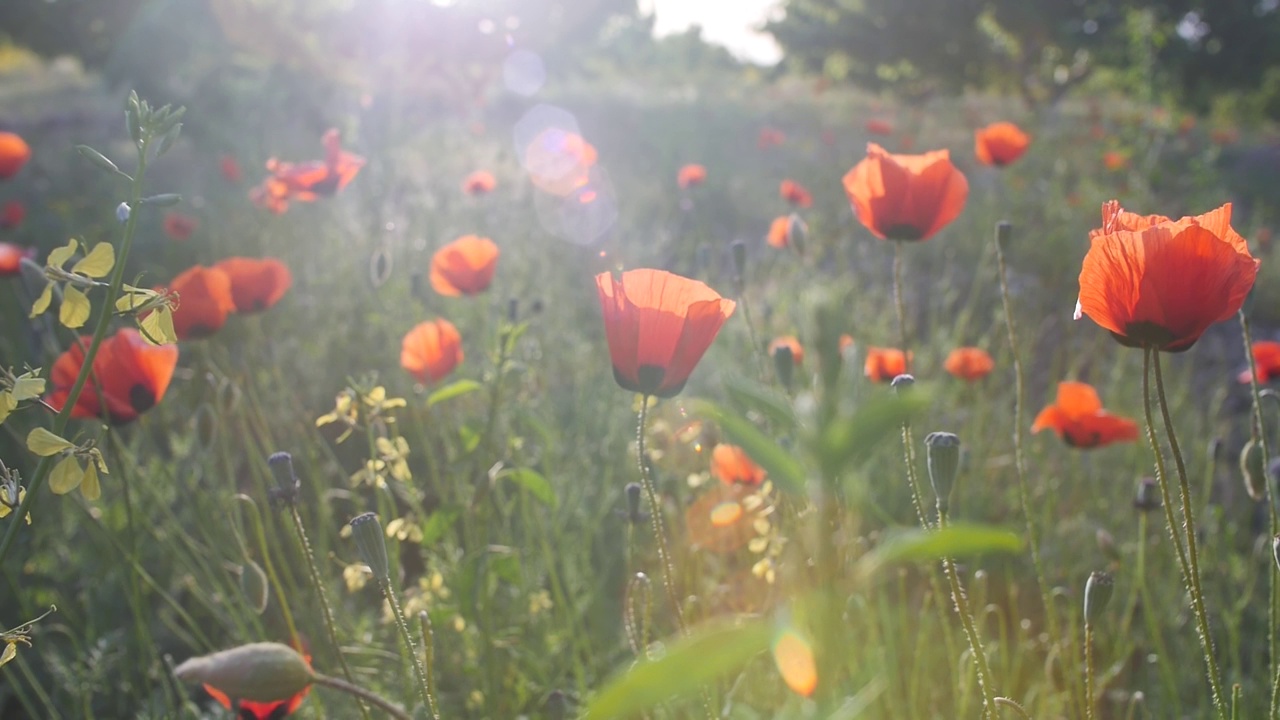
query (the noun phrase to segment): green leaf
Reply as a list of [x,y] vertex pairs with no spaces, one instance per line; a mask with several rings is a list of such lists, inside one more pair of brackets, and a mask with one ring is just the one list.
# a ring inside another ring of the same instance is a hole
[[595,697],[588,707],[584,718],[596,720],[636,717],[673,698],[688,695],[704,685],[740,668],[758,654],[767,650],[773,635],[773,628],[764,620],[754,620],[738,626],[722,625],[695,630],[693,635],[672,645],[660,659],[640,662],[629,670],[609,682]]
[[497,477],[510,479],[528,491],[536,498],[544,504],[554,509],[558,506],[558,499],[549,481],[537,471],[527,468],[511,470],[505,470],[499,473]]
[[149,205],[159,207],[165,207],[177,205],[183,200],[181,194],[167,193],[164,194],[159,194],[143,198],[139,201],[139,205]]
[[46,457],[74,448],[74,444],[43,427],[36,427],[29,432],[26,443],[29,450],[39,456]]
[[768,472],[770,480],[778,487],[790,493],[802,495],[806,494],[806,473],[803,467],[791,454],[765,435],[747,420],[727,412],[714,404],[704,401],[693,401],[690,405],[695,414],[709,418],[715,421],[730,441],[742,447],[751,458]]
[[87,255],[72,267],[72,272],[78,273],[91,278],[100,278],[106,276],[111,270],[115,263],[114,247],[109,242],[98,242]]
[[132,181],[133,178],[119,169],[113,162],[94,149],[86,145],[77,145],[76,149],[78,153],[90,161],[102,170],[124,177]]
[[59,320],[62,325],[71,329],[81,328],[89,319],[91,312],[91,305],[86,295],[78,289],[69,285],[64,288],[63,300],[59,313]]
[[753,410],[765,417],[777,432],[792,432],[796,426],[796,419],[788,400],[784,397],[766,387],[745,378],[736,377],[725,380],[725,388],[734,405],[745,410]]
[[182,128],[182,123],[178,122],[171,127],[166,131],[156,152],[153,158],[157,159],[165,154],[172,146],[179,136]]
[[480,433],[467,425],[463,425],[458,428],[459,435],[463,443],[463,447],[466,453],[474,452],[479,445],[481,438]]
[[422,530],[423,537],[420,544],[425,547],[435,544],[448,532],[461,514],[460,508],[452,506],[438,508],[423,525]]
[[55,466],[49,477],[49,487],[51,492],[60,495],[68,493],[80,485],[84,478],[85,473],[74,455],[68,455]]
[[943,558],[957,558],[992,553],[1015,553],[1021,549],[1022,542],[1020,536],[1012,532],[991,526],[974,524],[953,524],[942,529],[931,531],[919,529],[906,530],[892,535],[859,561],[857,570],[864,578],[886,565],[907,562],[934,561]]
[[494,576],[514,586],[520,586],[522,580],[520,559],[513,548],[503,548],[499,551],[495,551],[493,546],[490,546],[489,555],[489,567]]
[[831,423],[820,436],[818,444],[819,459],[828,473],[834,475],[851,462],[860,459],[866,459],[879,444],[900,435],[902,424],[927,408],[930,401],[929,394],[916,385],[907,393],[886,394],[871,401],[859,408],[851,418],[842,418]]
[[453,382],[438,389],[433,392],[428,396],[427,403],[429,407],[448,400],[482,389],[483,385],[475,380],[466,379]]

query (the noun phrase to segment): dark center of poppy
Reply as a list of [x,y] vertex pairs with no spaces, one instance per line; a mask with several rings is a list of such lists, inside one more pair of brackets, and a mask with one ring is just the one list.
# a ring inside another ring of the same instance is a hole
[[134,384],[129,391],[129,402],[131,407],[139,414],[153,407],[156,402],[156,398],[153,392],[148,388],[141,384]]
[[665,376],[665,368],[654,365],[642,365],[637,370],[637,374],[638,384],[640,388],[639,392],[647,394],[656,394],[662,383]]
[[891,240],[906,241],[917,241],[922,239],[925,230],[910,224],[897,224],[883,229],[882,231],[886,238]]
[[308,189],[320,196],[329,197],[333,195],[337,190],[341,180],[340,175],[330,170],[326,177],[313,185]]
[[1063,430],[1062,436],[1065,443],[1071,447],[1085,449],[1096,447],[1101,442],[1102,438],[1101,433],[1095,431],[1079,434],[1069,428]]
[[265,300],[258,298],[253,301],[252,306],[250,312],[256,312],[264,310],[267,306]]
[[1176,335],[1169,329],[1149,321],[1138,321],[1129,323],[1125,327],[1124,338],[1116,337],[1124,344],[1140,347],[1148,346],[1158,349],[1164,349],[1177,339]]

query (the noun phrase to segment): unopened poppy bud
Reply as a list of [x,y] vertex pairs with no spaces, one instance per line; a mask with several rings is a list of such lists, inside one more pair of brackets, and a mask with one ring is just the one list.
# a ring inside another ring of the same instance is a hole
[[294,473],[291,454],[284,452],[277,452],[268,457],[268,464],[278,487],[269,493],[271,500],[291,504],[297,501],[301,483]]
[[250,644],[187,660],[174,669],[175,676],[183,682],[208,685],[233,698],[258,702],[272,702],[289,699],[309,686],[314,676],[306,660],[294,649],[281,643],[263,642]]
[[1254,439],[1250,439],[1241,450],[1239,463],[1246,490],[1250,498],[1257,502],[1265,499],[1266,487],[1266,479],[1265,460],[1261,443]]
[[389,561],[387,553],[383,528],[376,513],[367,512],[353,518],[349,523],[352,530],[352,535],[362,559],[372,572],[376,581],[384,585],[389,583],[390,575]]
[[1100,617],[1111,597],[1114,589],[1114,580],[1110,573],[1099,571],[1094,571],[1090,575],[1086,584],[1084,602],[1084,613],[1086,625],[1091,625]]
[[247,559],[245,564],[241,567],[239,582],[242,595],[256,614],[261,614],[265,611],[268,601],[268,587],[267,578],[262,568],[255,562]]
[[1099,549],[1103,556],[1110,560],[1119,562],[1120,558],[1113,535],[1104,529],[1098,528],[1095,534],[1095,538]]
[[915,381],[914,376],[909,374],[902,374],[893,378],[891,382],[891,387],[900,394],[907,391],[914,385]]
[[740,239],[736,239],[731,244],[731,251],[736,280],[740,285],[746,276],[746,242]]
[[959,468],[961,443],[957,435],[947,432],[932,432],[925,437],[927,467],[930,481],[935,493],[939,510],[945,513],[949,506],[949,500]]
[[643,518],[641,510],[641,493],[642,489],[639,483],[631,482],[626,485],[624,489],[626,497],[627,509],[627,518],[630,523],[635,524],[640,523]]
[[1000,250],[1007,250],[1012,234],[1012,224],[1008,221],[999,221],[996,225],[996,231],[995,236],[996,242]]
[[1134,507],[1141,512],[1148,512],[1156,510],[1161,507],[1161,501],[1158,492],[1157,481],[1151,477],[1143,477],[1138,482],[1133,503]]
[[793,375],[795,362],[792,350],[789,346],[783,345],[778,345],[773,348],[772,354],[776,375],[781,385],[788,390],[792,387]]

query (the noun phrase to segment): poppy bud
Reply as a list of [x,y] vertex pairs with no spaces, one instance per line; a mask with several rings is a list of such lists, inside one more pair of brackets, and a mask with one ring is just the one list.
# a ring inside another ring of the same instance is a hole
[[927,467],[930,481],[936,495],[939,511],[945,513],[949,506],[949,499],[958,471],[960,460],[960,441],[957,435],[947,432],[932,432],[925,437]]
[[746,242],[740,239],[736,239],[731,244],[731,249],[734,271],[735,269],[735,280],[740,286],[745,278],[746,266]]
[[641,487],[639,483],[631,482],[626,485],[624,489],[626,497],[627,509],[627,518],[630,523],[634,524],[638,524],[642,521],[643,517],[641,510]]
[[362,559],[370,569],[378,583],[385,586],[390,583],[390,569],[382,525],[376,513],[367,512],[353,518],[349,523],[352,529],[352,534]]
[[247,560],[240,570],[240,586],[241,592],[251,608],[258,614],[262,614],[265,610],[268,602],[268,587],[266,575],[261,567],[255,561]]
[[1090,575],[1086,584],[1084,602],[1084,613],[1086,625],[1092,625],[1101,615],[1113,593],[1114,587],[1113,577],[1108,572],[1094,571]]
[[999,221],[996,225],[996,233],[995,237],[998,248],[1002,251],[1006,250],[1012,234],[1012,224],[1008,221]]
[[779,345],[773,348],[772,354],[776,375],[780,383],[785,389],[790,390],[792,386],[794,365],[795,363],[791,347],[784,345]]
[[293,504],[297,500],[300,488],[300,481],[294,473],[291,454],[287,452],[278,452],[271,455],[268,459],[268,463],[277,485],[270,493],[270,497],[273,502],[277,501],[287,504]]
[[1261,444],[1255,439],[1250,439],[1241,450],[1239,463],[1244,482],[1245,488],[1250,498],[1257,502],[1265,499],[1266,487],[1266,478],[1265,461]]
[[913,375],[907,374],[902,374],[893,378],[891,382],[891,386],[897,393],[901,394],[909,390],[914,384],[915,380]]
[[313,679],[313,673],[306,660],[295,650],[284,644],[271,642],[259,642],[245,645],[211,654],[186,660],[173,671],[180,681],[208,685],[233,698],[258,702],[272,702],[289,699],[309,686]]
[[1157,483],[1155,479],[1151,477],[1143,477],[1138,482],[1133,503],[1134,507],[1141,512],[1148,512],[1156,510],[1161,507],[1161,500],[1157,492]]

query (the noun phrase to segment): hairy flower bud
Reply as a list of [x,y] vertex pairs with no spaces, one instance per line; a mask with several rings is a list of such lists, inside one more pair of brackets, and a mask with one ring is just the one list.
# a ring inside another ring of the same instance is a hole
[[1086,625],[1092,625],[1098,620],[1113,594],[1114,586],[1114,579],[1108,572],[1094,571],[1090,575],[1086,584],[1084,600],[1084,613]]
[[249,644],[207,655],[188,659],[174,669],[175,677],[184,682],[206,684],[233,698],[258,702],[273,702],[290,698],[310,685],[314,676],[308,663],[295,649],[280,643],[263,642]]
[[389,583],[390,577],[389,562],[382,525],[376,513],[367,512],[353,518],[349,523],[352,529],[352,535],[362,559],[372,572],[376,581],[384,586]]
[[947,432],[932,432],[925,437],[927,469],[930,481],[935,493],[940,512],[945,513],[949,506],[949,499],[959,470],[961,443],[957,435]]

